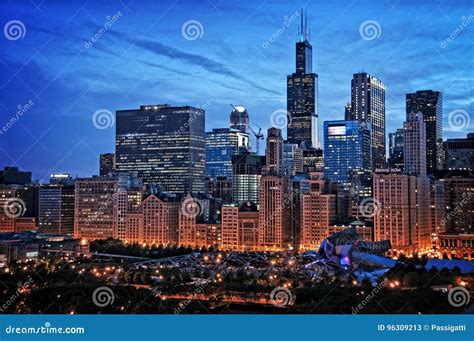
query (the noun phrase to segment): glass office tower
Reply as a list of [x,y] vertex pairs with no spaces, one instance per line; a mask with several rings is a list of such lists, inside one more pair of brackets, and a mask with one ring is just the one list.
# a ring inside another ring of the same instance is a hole
[[143,180],[144,184],[156,184],[163,191],[179,194],[184,194],[190,192],[205,192],[205,113],[203,109],[188,106],[174,107],[166,105],[148,105],[132,110],[120,110],[116,112],[116,167],[117,171],[136,172],[137,176]]

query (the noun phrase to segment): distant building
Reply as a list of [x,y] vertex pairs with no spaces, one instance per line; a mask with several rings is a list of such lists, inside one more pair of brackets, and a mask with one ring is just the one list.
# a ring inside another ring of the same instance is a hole
[[126,193],[128,189],[140,187],[141,182],[124,173],[123,174],[106,177],[80,178],[76,180],[75,189],[74,237],[88,240],[114,238],[119,238],[124,240],[125,222],[125,218],[128,204],[126,197]]
[[181,205],[180,202],[175,201],[164,198],[161,199],[152,194],[144,200],[142,204],[143,220],[143,232],[144,242],[149,245],[155,244],[158,245],[176,245],[178,242],[178,232],[179,214]]
[[233,200],[239,203],[252,202],[258,205],[259,201],[260,185],[260,180],[263,168],[265,167],[265,158],[266,157],[248,153],[243,155],[232,156],[233,172],[234,173],[232,186],[233,194]]
[[288,175],[293,176],[299,173],[303,173],[303,150],[296,145],[297,144],[284,143],[283,148],[283,165],[284,173]]
[[136,172],[145,184],[157,184],[164,191],[183,195],[190,192],[196,193],[205,191],[205,151],[204,110],[190,106],[174,107],[167,105],[146,105],[134,110],[121,110],[116,112],[116,167],[118,171]]
[[229,203],[233,201],[232,196],[232,181],[226,177],[222,177],[218,176],[219,177],[206,177],[206,193],[215,198],[221,199],[223,203]]
[[259,212],[254,204],[235,205],[229,204],[222,207],[222,248],[225,250],[238,250],[242,251],[259,250],[260,248],[258,240],[259,226]]
[[74,186],[56,184],[52,185],[44,185],[39,188],[39,203],[38,226],[41,231],[46,234],[72,234],[74,230],[74,218],[75,196],[75,190]]
[[441,256],[445,255],[449,259],[453,259],[457,258],[459,259],[474,260],[474,233],[441,233],[439,236],[439,252]]
[[444,142],[445,151],[446,159],[446,170],[459,170],[474,171],[474,133],[469,133],[466,138],[449,139]]
[[428,193],[428,186],[425,182],[426,177],[418,177],[411,175],[402,174],[399,170],[384,170],[380,169],[374,175],[374,208],[373,212],[374,226],[374,237],[375,241],[390,240],[392,248],[390,254],[395,255],[401,252],[407,254],[424,251],[431,249],[431,235],[428,211],[430,200]]
[[300,205],[301,225],[300,250],[314,250],[318,248],[322,242],[329,234],[329,226],[335,224],[337,215],[336,210],[336,196],[327,192],[326,182],[323,178],[322,173],[311,173],[309,180],[302,180],[307,183],[301,185]]
[[324,121],[324,177],[332,181],[342,184],[344,189],[354,191],[355,196],[359,198],[371,196],[372,178],[371,129],[371,125],[363,122],[355,121],[336,120],[338,121]]
[[373,169],[381,168],[385,167],[386,161],[385,124],[386,120],[385,115],[385,84],[374,76],[362,72],[354,74],[351,83],[351,97],[350,114],[345,116],[345,120],[356,120],[360,122],[370,123],[371,127],[371,141],[372,149]]
[[399,169],[403,171],[404,155],[404,129],[397,129],[395,133],[389,133],[389,155],[388,164],[390,168]]
[[265,155],[266,159],[265,174],[268,175],[284,175],[283,164],[283,139],[281,134],[281,130],[277,128],[269,128],[266,141],[266,146]]
[[31,172],[25,172],[19,171],[19,167],[4,167],[4,170],[0,170],[0,185],[23,185],[31,183]]
[[427,172],[430,174],[437,170],[441,170],[444,162],[443,148],[442,121],[443,117],[442,110],[442,93],[438,91],[426,90],[422,90],[415,93],[410,93],[406,95],[406,110],[407,114],[411,112],[422,112],[424,121],[426,126],[426,160]]
[[408,115],[404,124],[404,166],[403,170],[405,174],[414,175],[416,176],[425,175],[427,170],[426,165],[426,129],[421,111],[417,113],[411,112],[406,114]]
[[312,172],[322,172],[324,171],[323,164],[324,159],[323,154],[323,149],[311,148],[309,149],[303,150],[303,172],[307,174],[308,174]]
[[230,128],[244,134],[249,134],[249,115],[246,108],[244,106],[240,105],[235,105],[237,106],[233,106],[233,109],[230,115]]
[[217,248],[221,248],[221,224],[215,223],[197,223],[196,226],[196,246],[209,248],[210,247]]
[[318,75],[312,72],[312,46],[310,43],[309,29],[307,25],[307,21],[302,12],[299,33],[299,40],[296,44],[296,69],[294,73],[287,76],[287,105],[288,123],[287,138],[289,143],[296,144],[304,149],[311,148],[319,148],[318,121]]
[[213,129],[212,132],[206,132],[206,176],[211,177],[226,177],[231,180],[233,175],[232,168],[232,156],[247,152],[249,148],[249,135],[234,129]]
[[75,182],[75,180],[70,174],[66,173],[56,173],[50,175],[49,183],[52,185],[60,185],[73,186]]
[[292,239],[292,219],[293,201],[290,195],[290,184],[287,176],[262,176],[260,181],[259,220],[259,243],[262,250],[272,250],[279,251],[291,248],[293,244]]
[[115,158],[115,154],[113,153],[108,153],[104,154],[100,154],[100,176],[106,176],[110,173],[111,173],[116,170],[115,163],[116,163]]

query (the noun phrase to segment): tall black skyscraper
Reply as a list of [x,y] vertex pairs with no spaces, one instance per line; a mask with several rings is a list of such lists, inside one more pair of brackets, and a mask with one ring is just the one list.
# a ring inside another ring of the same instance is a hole
[[377,78],[366,73],[361,72],[353,75],[351,83],[351,99],[350,110],[346,109],[345,120],[357,120],[360,122],[370,123],[372,130],[372,157],[373,169],[384,168],[386,164],[385,122],[385,85]]
[[288,122],[288,129],[287,138],[288,142],[300,145],[302,142],[304,149],[319,147],[318,124],[318,75],[312,72],[312,46],[309,42],[310,37],[307,25],[307,20],[301,11],[301,22],[299,34],[299,40],[296,44],[296,72],[287,76],[287,100]]
[[438,91],[424,90],[415,92],[406,95],[406,110],[407,114],[411,112],[423,112],[423,119],[426,125],[426,153],[427,160],[426,162],[427,172],[431,174],[436,170],[441,170],[444,164],[442,133],[442,93]]
[[164,191],[180,194],[191,192],[205,192],[205,113],[203,109],[188,106],[178,107],[172,107],[168,105],[151,105],[132,110],[122,110],[116,112],[116,171],[136,172],[145,184],[157,184]]

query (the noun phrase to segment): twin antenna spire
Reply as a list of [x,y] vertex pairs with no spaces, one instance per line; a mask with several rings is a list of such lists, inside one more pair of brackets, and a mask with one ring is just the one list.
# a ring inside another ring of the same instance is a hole
[[308,41],[310,40],[310,28],[308,28],[307,17],[307,13],[306,8],[303,12],[303,8],[301,8],[300,19],[300,26],[298,34],[301,42]]

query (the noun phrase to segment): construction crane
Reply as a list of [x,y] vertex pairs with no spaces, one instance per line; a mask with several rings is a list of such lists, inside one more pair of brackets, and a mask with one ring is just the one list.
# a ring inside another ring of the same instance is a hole
[[262,132],[262,130],[259,126],[258,134],[250,125],[249,127],[251,131],[254,135],[256,139],[256,154],[259,155],[260,148],[260,144],[259,140],[264,140],[264,136]]

